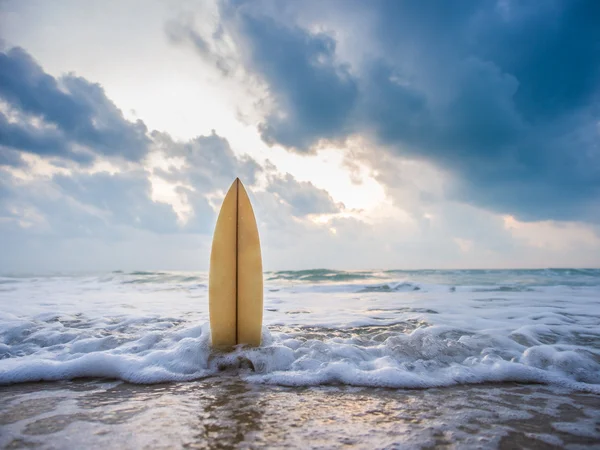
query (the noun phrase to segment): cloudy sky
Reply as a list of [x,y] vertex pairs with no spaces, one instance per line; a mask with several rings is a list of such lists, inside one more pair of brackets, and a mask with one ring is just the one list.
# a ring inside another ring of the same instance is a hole
[[237,175],[246,184],[256,210],[266,270],[312,268],[397,268],[600,267],[600,2],[595,0],[535,1],[388,1],[100,0],[0,0],[0,272],[139,269],[207,270],[215,217],[225,192]]

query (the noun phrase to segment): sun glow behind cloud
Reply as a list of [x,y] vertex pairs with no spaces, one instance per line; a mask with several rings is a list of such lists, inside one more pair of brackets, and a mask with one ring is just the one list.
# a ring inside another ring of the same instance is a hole
[[327,190],[336,201],[342,202],[347,210],[361,210],[366,213],[380,206],[385,199],[383,187],[372,177],[367,167],[359,163],[352,172],[345,164],[345,149],[328,148],[319,150],[313,155],[303,155],[288,152],[280,148],[273,148],[269,153],[269,160],[273,162],[279,171],[290,173],[298,180],[312,182],[315,186]]

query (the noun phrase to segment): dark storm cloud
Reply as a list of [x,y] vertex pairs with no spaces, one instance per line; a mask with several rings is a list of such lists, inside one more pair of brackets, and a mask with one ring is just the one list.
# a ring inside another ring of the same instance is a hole
[[[324,10],[312,1],[283,7],[274,2],[223,1],[221,8],[223,22],[238,45],[243,63],[266,82],[274,107],[260,126],[264,141],[307,152],[321,139],[338,140],[357,132],[368,136],[388,151],[412,158],[428,160],[458,175],[460,187],[446,195],[524,219],[593,220],[600,193],[600,81],[600,3],[593,0],[543,2],[506,0],[451,2],[418,1],[330,2]],[[361,58],[339,52],[339,37],[361,32],[363,46]],[[367,16],[357,29],[351,17]],[[336,28],[345,28],[345,33],[336,33]]]
[[150,141],[146,135],[147,130],[142,121],[133,122],[127,121],[120,110],[106,96],[101,86],[71,74],[56,78],[46,73],[28,53],[19,47],[0,53],[0,99],[10,111],[0,112],[0,146],[41,155],[62,157],[81,163],[90,162],[96,155],[119,156],[135,162],[145,156]]
[[290,28],[280,25],[268,18],[258,18],[247,14],[241,22],[243,33],[250,38],[248,43],[249,53],[254,69],[261,73],[275,96],[276,111],[269,115],[261,127],[263,139],[269,143],[280,143],[286,146],[305,149],[321,138],[336,139],[348,131],[345,127],[345,119],[355,102],[357,94],[357,86],[355,81],[350,75],[346,66],[339,64],[335,61],[335,40],[324,34],[309,34],[297,27]]

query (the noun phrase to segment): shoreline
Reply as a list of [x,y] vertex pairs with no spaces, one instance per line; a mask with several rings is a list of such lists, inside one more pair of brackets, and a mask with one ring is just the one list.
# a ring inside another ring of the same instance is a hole
[[600,396],[545,385],[512,383],[477,384],[425,389],[397,389],[356,387],[341,385],[306,387],[288,387],[248,383],[230,373],[193,382],[136,385],[120,381],[91,379],[17,384],[0,387],[0,448],[34,447],[49,448],[87,447],[154,448],[188,447],[193,448],[235,447],[246,448],[270,447],[314,448],[352,446],[359,448],[423,448],[445,446],[500,448],[561,448],[576,445],[600,447]]

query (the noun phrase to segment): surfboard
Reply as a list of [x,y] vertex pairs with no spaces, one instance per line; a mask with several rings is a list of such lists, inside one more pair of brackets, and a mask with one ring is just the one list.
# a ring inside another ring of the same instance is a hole
[[247,193],[239,178],[236,178],[225,196],[217,221],[213,238],[210,260],[209,279],[209,310],[212,346],[219,349],[227,349],[239,344],[259,346],[261,342],[263,305],[263,284],[262,261],[259,236],[255,216]]

